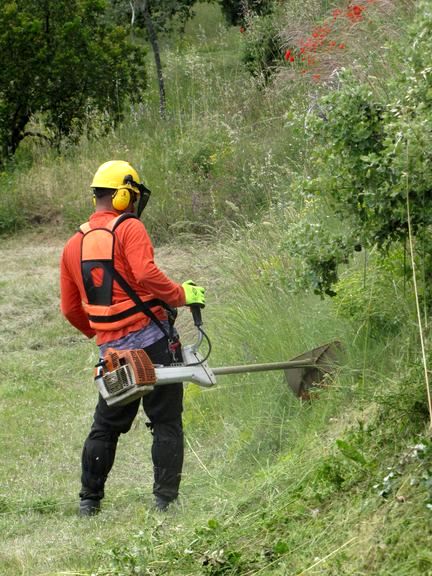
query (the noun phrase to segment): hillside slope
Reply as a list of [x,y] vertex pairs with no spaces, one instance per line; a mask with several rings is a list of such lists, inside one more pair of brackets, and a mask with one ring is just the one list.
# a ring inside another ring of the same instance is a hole
[[[415,367],[405,374],[390,369],[381,349],[374,362],[357,371],[357,360],[348,357],[339,378],[310,405],[294,398],[276,373],[232,378],[219,382],[217,388],[204,393],[192,385],[187,389],[185,418],[187,453],[180,505],[162,517],[151,512],[149,438],[141,416],[131,432],[121,440],[117,460],[109,482],[103,514],[85,523],[76,516],[80,450],[96,397],[90,374],[96,356],[94,346],[69,328],[58,313],[57,263],[63,240],[46,233],[34,233],[6,241],[2,248],[4,267],[1,303],[3,349],[8,351],[3,359],[0,401],[3,425],[0,434],[3,458],[1,473],[0,556],[3,575],[101,574],[114,576],[138,574],[379,574],[408,575],[432,573],[431,538],[431,515],[432,441],[422,433],[426,415]],[[207,260],[197,262],[191,254],[168,248],[158,254],[169,272],[180,277],[196,274],[212,285],[217,263],[226,262],[225,252],[212,250]],[[213,335],[225,332],[219,321],[225,314],[211,289],[205,316],[215,347],[212,365],[241,360],[239,353],[229,348],[224,358],[223,343]],[[328,337],[312,317],[317,313],[310,309],[306,325],[315,331],[315,339]],[[191,322],[185,311],[180,318],[186,335]],[[246,344],[240,324],[237,329],[238,342]],[[283,320],[288,327],[294,318],[292,310]],[[256,324],[250,318],[250,345]],[[293,345],[284,342],[286,356]],[[347,342],[350,355],[355,351],[351,343]],[[321,326],[326,326],[331,317],[329,313]]]

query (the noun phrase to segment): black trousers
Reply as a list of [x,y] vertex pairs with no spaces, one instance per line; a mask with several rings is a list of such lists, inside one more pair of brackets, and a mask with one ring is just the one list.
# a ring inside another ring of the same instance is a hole
[[[149,420],[149,427],[153,435],[152,454],[154,473],[153,494],[169,501],[177,499],[182,470],[184,450],[182,420],[183,398],[183,383],[177,383],[157,387],[151,392],[143,397],[123,406],[108,406],[101,396],[96,407],[93,423],[82,452],[82,470],[80,498],[100,500],[104,497],[104,486],[114,461],[119,435],[129,432],[142,400],[144,411]],[[168,349],[167,339],[163,338],[145,349],[154,364],[168,365],[172,363],[172,356]]]

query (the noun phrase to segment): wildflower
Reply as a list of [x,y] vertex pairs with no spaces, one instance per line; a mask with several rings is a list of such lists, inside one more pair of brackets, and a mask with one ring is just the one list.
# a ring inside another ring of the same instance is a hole
[[314,81],[318,81],[320,78],[320,74],[313,74],[312,77]]
[[289,60],[290,62],[294,62],[295,59],[294,56],[290,56]]
[[287,49],[284,55],[284,57],[285,61],[289,61],[291,57],[291,50]]
[[344,43],[340,43],[339,46],[340,49],[344,49],[346,46]]
[[364,8],[363,6],[359,5],[355,4],[357,5],[350,5],[346,14],[346,15],[349,19],[353,21],[357,21],[361,19],[362,17],[362,12]]
[[332,12],[332,15],[334,19],[335,19],[342,14],[342,10],[338,9],[334,9]]

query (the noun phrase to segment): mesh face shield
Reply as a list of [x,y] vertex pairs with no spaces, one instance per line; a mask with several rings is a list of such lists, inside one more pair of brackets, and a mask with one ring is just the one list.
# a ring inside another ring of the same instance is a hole
[[137,186],[140,192],[137,206],[136,211],[138,218],[140,218],[142,213],[146,206],[150,197],[151,193],[151,191],[143,184],[138,184]]
[[138,183],[134,181],[131,175],[127,175],[124,180],[124,184],[128,184],[138,191],[139,196],[137,205],[136,210],[136,215],[140,218],[142,213],[146,206],[151,195],[151,191],[142,183]]

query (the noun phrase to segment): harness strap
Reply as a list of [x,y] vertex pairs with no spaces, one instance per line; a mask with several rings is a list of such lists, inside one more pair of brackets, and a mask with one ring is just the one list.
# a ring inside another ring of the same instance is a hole
[[[177,311],[160,299],[155,299],[146,302],[142,301],[128,283],[125,278],[120,275],[117,270],[113,267],[114,272],[113,277],[130,298],[134,301],[137,306],[137,308],[150,318],[159,328],[171,344],[176,341],[174,334],[174,323],[177,316]],[[166,311],[168,316],[169,330],[167,331],[164,326],[150,308],[155,306],[162,306]],[[114,221],[111,230],[113,234],[115,230],[123,221],[129,218],[134,218],[139,219],[138,216],[133,213],[123,213]]]
[[[153,299],[149,301],[142,301],[123,276],[112,266],[112,276],[123,290],[136,305],[136,310],[141,311],[155,323],[168,340],[170,346],[176,343],[178,339],[174,334],[174,323],[177,316],[177,310],[173,308],[163,301],[159,299]],[[134,213],[124,213],[111,221],[106,227],[113,235],[116,228],[127,219],[132,218],[138,218]],[[150,308],[157,306],[163,307],[166,311],[168,316],[169,330],[167,331],[165,327]],[[80,226],[79,231],[84,234],[92,230],[88,221]],[[97,321],[98,317],[92,315],[92,320]]]
[[[174,322],[177,314],[175,310],[162,300],[158,299],[153,299],[150,301],[142,301],[121,274],[114,268],[113,271],[113,276],[119,285],[135,304],[138,310],[139,310],[149,317],[158,327],[167,338],[170,343],[175,341],[174,332]],[[167,330],[151,309],[153,306],[161,306],[167,311],[169,324],[169,332]]]

